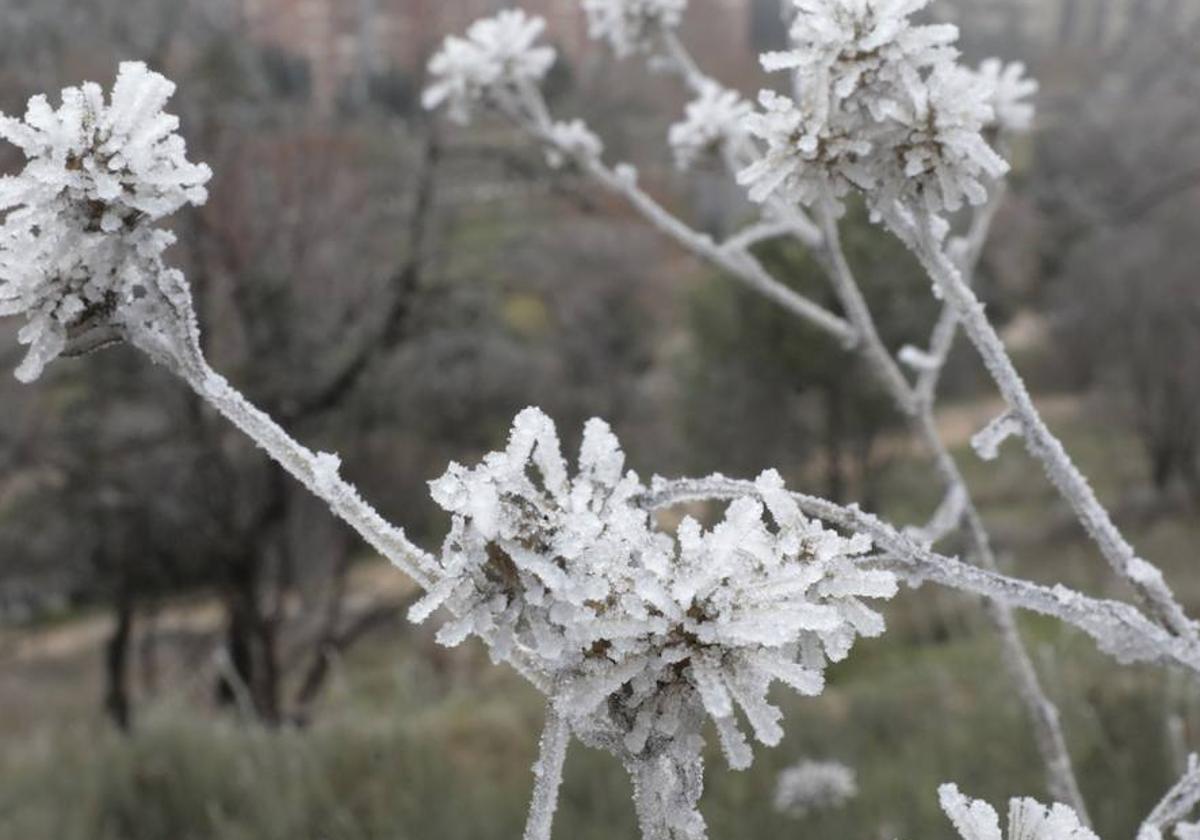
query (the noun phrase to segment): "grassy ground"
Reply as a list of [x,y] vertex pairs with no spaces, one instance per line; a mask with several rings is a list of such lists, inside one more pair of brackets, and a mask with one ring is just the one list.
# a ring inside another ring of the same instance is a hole
[[[209,713],[185,691],[167,692],[143,710],[136,736],[125,739],[107,730],[94,710],[96,653],[86,644],[41,650],[0,664],[0,840],[230,840],[509,839],[520,835],[541,713],[537,696],[506,670],[491,667],[477,646],[437,655],[422,630],[365,642],[340,663],[313,727],[306,730],[270,732]],[[964,790],[999,804],[1015,793],[1045,796],[1042,775],[1020,706],[1011,694],[993,640],[968,600],[928,588],[904,595],[889,608],[890,631],[884,638],[860,644],[847,662],[833,669],[826,695],[806,701],[781,691],[777,697],[787,712],[787,739],[775,750],[760,750],[753,770],[733,774],[711,756],[704,809],[716,838],[842,837],[947,839],[952,833],[936,807],[936,784],[953,778]],[[1050,692],[1060,705],[1082,783],[1102,837],[1131,837],[1137,821],[1170,783],[1172,754],[1195,744],[1200,712],[1191,694],[1158,670],[1119,667],[1095,651],[1087,639],[1048,621],[1028,619],[1022,623]],[[1002,547],[1011,549],[1014,570],[1046,581],[1065,580],[1100,594],[1121,596],[1095,552],[1079,536],[1033,464],[1015,451],[989,466],[959,451]],[[577,746],[570,757],[558,836],[584,840],[635,836],[627,782],[611,758]],[[857,768],[862,793],[852,807],[795,820],[774,814],[768,806],[777,772],[800,757],[839,759]],[[1081,412],[1064,410],[1052,416],[1106,500],[1121,508],[1130,490],[1144,485],[1139,459],[1128,443]],[[1123,521],[1147,556],[1163,560],[1169,577],[1192,605],[1200,603],[1200,582],[1189,566],[1200,525],[1193,514]],[[914,522],[936,502],[937,493],[919,460],[901,459],[887,474],[886,514]],[[1181,713],[1185,743],[1173,743],[1163,720],[1168,707]]]

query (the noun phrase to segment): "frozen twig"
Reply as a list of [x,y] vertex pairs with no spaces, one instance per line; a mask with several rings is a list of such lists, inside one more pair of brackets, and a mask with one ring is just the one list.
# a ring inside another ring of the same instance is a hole
[[824,239],[824,248],[820,255],[826,264],[830,279],[851,323],[860,335],[862,353],[902,414],[912,416],[918,409],[912,386],[892,355],[884,345],[864,297],[850,267],[841,244],[840,233],[832,200],[827,195],[817,212]]
[[949,489],[930,520],[923,526],[906,529],[905,534],[922,543],[933,546],[958,529],[963,520],[968,499],[964,488],[956,485]]
[[722,250],[733,253],[747,250],[765,241],[792,234],[795,229],[793,222],[783,220],[766,220],[751,224],[742,230],[731,236],[722,243]]
[[1011,411],[1007,411],[991,421],[979,432],[972,437],[971,446],[980,458],[986,461],[994,461],[999,457],[1000,447],[1011,437],[1021,435],[1023,427],[1019,419]]
[[[916,387],[918,400],[927,405],[933,405],[939,384],[959,329],[958,318],[954,308],[949,303],[944,303],[933,331],[927,356],[934,362],[919,375]],[[962,256],[963,277],[972,284],[996,215],[1008,192],[1004,181],[997,181],[992,186],[990,197],[985,204],[975,209]]]
[[939,246],[933,219],[926,214],[920,217],[915,245],[916,254],[946,300],[951,305],[1020,426],[1028,451],[1041,462],[1049,478],[1072,509],[1117,574],[1131,585],[1159,622],[1179,636],[1193,641],[1197,639],[1197,626],[1185,613],[1156,567],[1139,557],[1120,532],[1084,477],[1057,438],[1046,425],[1008,354],[1002,340],[986,316],[983,305],[965,281],[961,272]]
[[611,166],[604,163],[595,149],[576,144],[565,143],[549,117],[539,90],[525,87],[521,103],[509,102],[502,106],[509,117],[562,159],[568,160],[604,190],[623,199],[653,227],[696,256],[718,267],[753,290],[773,301],[791,313],[827,333],[846,346],[854,345],[858,336],[847,322],[777,280],[750,251],[747,245],[718,244],[708,235],[698,232],[666,209],[639,186],[635,170],[626,165]]
[[534,767],[535,779],[533,797],[522,840],[551,840],[553,816],[556,812],[567,751],[571,737],[569,721],[556,710],[553,702],[548,702],[546,710],[546,719],[539,747],[539,755]]
[[356,488],[341,478],[336,457],[323,453],[315,453],[297,442],[270,417],[252,404],[196,353],[179,372],[195,392],[264,450],[289,473],[314,494],[325,502],[370,545],[425,589],[431,588],[435,580],[433,558],[410,541],[403,530],[387,522],[362,497]]
[[[964,524],[974,562],[987,571],[998,571],[990,538],[959,467],[942,438],[933,412],[932,389],[925,400],[915,391],[880,338],[872,315],[843,250],[832,199],[826,195],[818,212],[825,243],[822,255],[835,290],[853,325],[863,339],[858,347],[869,368],[890,394],[898,410],[907,417],[914,431],[930,450],[936,470],[946,489],[946,503],[940,511],[950,528]],[[1047,770],[1049,787],[1056,797],[1070,804],[1086,823],[1089,816],[1073,770],[1057,709],[1042,687],[1009,608],[1003,601],[988,604],[987,614],[1001,640],[1004,659],[1034,727],[1035,741]],[[936,362],[938,370],[944,362],[944,354]],[[930,379],[931,370],[923,375]]]
[[[1062,586],[1047,587],[994,572],[933,552],[876,517],[853,506],[844,506],[811,496],[793,493],[792,497],[804,513],[826,523],[871,537],[880,556],[879,564],[903,574],[912,582],[925,581],[1003,602],[1015,608],[1050,616],[1080,629],[1095,640],[1099,648],[1123,663],[1143,662],[1178,665],[1200,675],[1200,643],[1172,635],[1130,604],[1088,597]],[[753,492],[754,483],[716,475],[705,479],[656,480],[640,503],[649,509],[660,509],[692,501],[720,500],[741,497]]]
[[846,347],[857,342],[857,335],[847,322],[794,291],[773,277],[756,257],[745,248],[729,249],[720,247],[707,236],[697,232],[672,215],[628,178],[622,178],[620,174],[597,159],[589,159],[583,166],[596,182],[612,193],[622,196],[654,227],[697,256],[719,267],[750,288],[779,305],[789,312],[830,335]]
[[1188,757],[1187,769],[1183,776],[1172,786],[1143,822],[1138,833],[1138,840],[1160,840],[1165,830],[1185,819],[1200,802],[1200,757],[1194,754]]

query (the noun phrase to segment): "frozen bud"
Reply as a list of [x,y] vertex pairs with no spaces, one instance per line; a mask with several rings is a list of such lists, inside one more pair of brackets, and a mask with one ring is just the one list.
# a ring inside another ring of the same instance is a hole
[[42,95],[31,99],[23,120],[0,115],[0,136],[24,151],[28,162],[20,174],[0,179],[0,210],[6,213],[0,232],[0,315],[24,315],[28,321],[19,338],[31,348],[16,374],[23,381],[35,380],[49,362],[75,345],[87,345],[80,335],[112,328],[140,328],[156,316],[149,308],[161,281],[174,288],[178,284],[162,263],[162,254],[174,238],[154,224],[187,204],[203,204],[211,173],[207,166],[188,162],[178,119],[162,110],[175,90],[173,83],[137,62],[123,63],[109,99],[95,83],[64,89],[57,110]]
[[1015,798],[1010,800],[1007,833],[1001,834],[998,814],[988,803],[963,796],[955,784],[944,784],[939,789],[940,805],[963,840],[999,840],[1002,836],[1010,840],[1098,840],[1097,835],[1080,822],[1078,815],[1068,806],[1056,804],[1047,807],[1030,798]]
[[547,46],[538,46],[537,42],[545,28],[544,18],[528,16],[523,10],[513,9],[474,22],[468,29],[465,37],[449,36],[429,62],[428,69],[431,80],[423,95],[423,106],[428,109],[446,107],[452,119],[465,124],[475,106],[527,84],[538,85],[555,61],[555,50]]
[[615,53],[621,57],[652,49],[657,35],[664,30],[678,28],[687,5],[687,0],[582,0],[582,5],[587,17],[590,37],[607,41]]
[[744,123],[746,118],[753,110],[752,106],[734,91],[725,89],[714,83],[709,83],[687,107],[684,120],[671,126],[669,140],[678,168],[685,170],[690,168],[705,155],[720,151],[726,145],[739,143],[746,135]]
[[990,102],[995,116],[988,126],[1010,134],[1026,133],[1032,130],[1035,113],[1035,106],[1029,101],[1039,90],[1039,83],[1025,75],[1026,67],[1022,62],[1005,63],[995,57],[982,62],[978,72],[991,91]]

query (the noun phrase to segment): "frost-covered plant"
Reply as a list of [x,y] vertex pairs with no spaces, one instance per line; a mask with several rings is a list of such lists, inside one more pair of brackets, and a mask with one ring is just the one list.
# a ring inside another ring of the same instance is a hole
[[545,19],[529,16],[520,9],[511,9],[477,21],[467,30],[465,38],[449,37],[430,61],[428,70],[433,80],[422,96],[424,106],[431,109],[445,105],[454,120],[465,124],[470,118],[472,109],[482,101],[505,95],[525,84],[538,84],[555,61],[555,50],[547,46],[534,46],[545,27]]
[[803,760],[783,770],[777,779],[773,803],[775,811],[797,818],[803,817],[812,812],[842,807],[859,793],[855,771],[840,762]]
[[[872,202],[877,204],[894,201],[904,206],[921,206],[930,213],[959,211],[964,203],[981,206],[989,198],[986,183],[1007,173],[1010,165],[990,147],[983,136],[983,131],[996,118],[992,105],[993,91],[987,78],[954,64],[941,63],[927,76],[925,85],[914,87],[908,100],[897,106],[891,117],[901,126],[894,136],[876,140],[882,158]],[[903,165],[902,174],[891,167]]]
[[665,816],[676,826],[695,825],[704,714],[713,720],[730,766],[747,768],[753,757],[735,717],[740,709],[759,741],[773,746],[782,738],[781,713],[766,700],[769,686],[779,680],[807,696],[821,693],[826,663],[844,659],[857,636],[881,634],[884,622],[862,599],[892,597],[897,583],[890,573],[861,567],[871,541],[859,536],[845,538],[804,517],[775,472],[764,473],[755,484],[757,495],[732,501],[722,521],[709,531],[688,516],[673,536],[663,532],[637,501],[648,490],[626,466],[618,442],[604,422],[593,420],[586,426],[575,478],[569,476],[552,420],[530,408],[516,417],[507,447],[471,469],[455,464],[432,487],[434,499],[454,518],[443,548],[440,581],[412,610],[414,620],[424,620],[436,607],[447,606],[453,617],[437,635],[447,645],[478,635],[498,661],[515,655],[547,686],[556,708],[579,738],[611,750],[640,774],[647,796],[676,803]]
[[827,128],[822,132],[812,121],[812,116],[790,98],[771,91],[763,91],[758,99],[763,110],[750,116],[745,123],[746,130],[765,145],[762,155],[739,174],[739,181],[748,188],[750,199],[761,203],[777,194],[789,201],[808,206],[814,204],[828,191],[835,197],[842,198],[854,187],[869,189],[872,184],[872,172],[863,162],[873,149],[871,142],[850,132]]
[[31,99],[23,120],[0,115],[0,137],[19,147],[29,160],[19,175],[0,178],[0,210],[6,214],[0,232],[0,315],[24,315],[27,321],[19,339],[30,348],[16,375],[26,383],[39,377],[47,364],[76,344],[84,348],[84,334],[115,325],[134,329],[156,322],[154,289],[167,280],[177,288],[183,279],[168,275],[161,257],[175,237],[155,224],[187,204],[202,204],[207,198],[204,186],[212,174],[206,166],[189,163],[177,118],[162,111],[176,87],[141,63],[123,63],[108,102],[96,83],[64,89],[57,110],[41,95]]
[[1056,803],[1048,807],[1030,798],[1014,798],[1010,800],[1006,833],[1002,833],[998,814],[987,802],[966,797],[952,783],[939,787],[939,797],[942,808],[963,840],[1098,840],[1097,835],[1081,822],[1075,811],[1064,805]]
[[[545,24],[514,10],[477,23],[434,56],[425,103],[465,120],[476,105],[494,106],[543,146],[551,166],[570,164],[687,249],[858,352],[931,450],[947,495],[929,525],[905,533],[860,510],[788,492],[774,470],[749,483],[722,478],[640,483],[606,424],[589,422],[574,476],[569,473],[552,421],[532,408],[516,418],[507,448],[472,469],[453,464],[431,491],[453,522],[439,558],[427,554],[371,508],[341,476],[338,457],[305,449],[212,370],[203,357],[186,283],[162,258],[171,237],[152,224],[185,204],[203,202],[208,169],[187,163],[175,120],[160,113],[172,85],[139,65],[124,65],[109,104],[94,85],[67,91],[58,112],[36,98],[23,124],[5,117],[0,130],[31,158],[22,175],[1,181],[0,313],[27,317],[23,340],[33,347],[19,374],[32,379],[53,356],[123,338],[162,361],[427,592],[411,615],[421,621],[443,606],[449,617],[437,635],[447,645],[477,635],[497,661],[509,662],[550,698],[526,840],[548,839],[563,762],[571,737],[608,750],[626,763],[646,838],[700,838],[703,730],[711,720],[731,766],[744,768],[753,758],[741,721],[766,745],[782,736],[781,714],[766,698],[775,680],[808,695],[822,691],[827,663],[844,657],[857,637],[882,633],[883,621],[864,601],[894,595],[897,572],[910,582],[929,581],[987,597],[1017,691],[1030,713],[1052,794],[1076,809],[1013,800],[1008,835],[1015,840],[1092,840],[1055,709],[1041,688],[1009,610],[1019,606],[1073,623],[1120,660],[1170,663],[1200,674],[1200,634],[1155,567],[1135,555],[1042,419],[968,284],[997,203],[986,187],[1008,167],[984,140],[1029,128],[1031,82],[1014,66],[987,63],[976,72],[957,65],[956,29],[910,22],[929,0],[794,0],[793,50],[764,57],[767,68],[794,73],[794,96],[763,93],[758,114],[701,72],[676,36],[685,0],[583,0],[594,32],[622,54],[642,50],[678,72],[698,98],[670,137],[681,164],[724,144],[726,165],[736,168],[758,138],[760,156],[741,172],[763,217],[721,244],[693,229],[642,190],[632,165],[605,165],[601,140],[580,121],[556,121],[537,89],[555,55],[536,42]],[[1001,575],[974,501],[932,415],[939,375],[959,324],[978,348],[1008,407],[974,442],[989,457],[1012,435],[1023,439],[1145,610]],[[946,304],[927,351],[908,348],[914,383],[882,341],[839,240],[836,200],[853,190],[863,192],[874,211],[917,255]],[[846,317],[825,309],[775,279],[751,251],[757,242],[792,235],[817,254]],[[1194,764],[1142,825],[1147,840],[1174,826],[1182,840],[1197,833],[1184,819],[1200,800],[1200,774]],[[996,812],[949,787],[942,789],[942,804],[966,840],[1001,840]],[[674,532],[662,530],[652,511],[696,499],[726,502],[723,519],[709,529],[686,517]],[[957,527],[967,536],[975,566],[936,553],[934,545]],[[963,236],[942,247],[953,222],[943,212],[986,199]],[[788,784],[812,792],[821,772]]]
[[589,33],[592,38],[606,40],[617,55],[623,57],[652,48],[657,37],[664,31],[677,27],[687,6],[687,0],[582,0],[582,7],[587,16]]
[[1200,836],[1200,823],[1184,821],[1200,803],[1200,756],[1193,754],[1187,758],[1185,771],[1178,781],[1167,792],[1143,822],[1138,831],[1137,840],[1162,840],[1165,831],[1173,826],[1177,840],[1197,840]]
[[992,78],[955,65],[957,29],[950,25],[915,25],[909,17],[928,4],[928,0],[794,0],[796,12],[791,31],[792,50],[763,55],[764,69],[794,73],[794,100],[766,91],[759,97],[764,112],[748,121],[747,129],[765,145],[765,154],[738,176],[757,202],[775,195],[795,204],[812,205],[825,196],[839,199],[855,188],[864,193],[877,211],[898,202],[938,213],[986,201],[985,183],[1008,172],[1008,164],[987,145],[982,132],[994,120]]
[[1006,63],[997,58],[990,58],[981,63],[978,72],[991,90],[990,104],[995,116],[988,127],[998,131],[1013,134],[1027,133],[1032,129],[1036,109],[1029,100],[1039,89],[1039,82],[1026,76],[1026,66],[1020,62]]
[[677,167],[682,170],[689,169],[705,155],[720,151],[725,147],[738,145],[746,136],[745,121],[754,108],[737,93],[710,82],[704,85],[698,96],[687,105],[684,119],[670,127],[669,140]]

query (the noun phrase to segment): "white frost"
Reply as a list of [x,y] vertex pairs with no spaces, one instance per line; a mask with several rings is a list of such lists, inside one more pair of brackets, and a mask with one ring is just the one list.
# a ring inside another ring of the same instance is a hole
[[991,102],[994,113],[992,126],[1002,131],[1014,134],[1026,133],[1032,130],[1036,107],[1028,100],[1039,91],[1039,82],[1025,76],[1026,68],[1022,62],[1006,63],[997,58],[989,58],[982,63],[978,71],[992,91]]
[[1097,836],[1080,822],[1078,815],[1070,808],[1061,804],[1045,806],[1030,798],[1015,798],[1010,800],[1007,835],[1002,834],[996,811],[986,802],[969,798],[960,793],[955,784],[944,784],[939,789],[939,797],[942,808],[963,840],[1060,840],[1098,840]]
[[[516,657],[553,687],[557,707],[581,739],[600,743],[630,762],[658,761],[667,749],[677,770],[660,777],[678,785],[699,759],[703,716],[714,718],[731,766],[745,767],[751,757],[734,715],[740,710],[759,741],[772,746],[782,738],[781,712],[766,700],[770,684],[780,680],[802,694],[820,694],[826,664],[844,658],[857,637],[881,634],[883,619],[864,602],[896,593],[894,575],[861,567],[870,540],[843,537],[804,517],[776,472],[765,472],[755,484],[755,495],[733,500],[720,523],[709,531],[687,517],[675,536],[662,532],[637,502],[647,489],[633,472],[624,472],[624,454],[609,427],[597,419],[586,424],[576,476],[568,478],[552,422],[537,409],[527,409],[515,419],[507,449],[487,455],[475,469],[454,465],[432,485],[434,500],[454,516],[441,558],[443,581],[413,608],[418,621],[442,605],[453,615],[438,635],[448,645],[479,635],[497,661]],[[655,793],[660,800],[681,796],[685,787]]]
[[663,31],[677,27],[687,6],[687,0],[582,0],[582,7],[587,17],[589,34],[594,39],[607,41],[617,56],[625,57],[636,52],[649,50],[654,44],[656,36]]
[[478,104],[524,85],[540,83],[554,62],[556,54],[554,48],[534,45],[546,27],[544,18],[528,16],[523,10],[513,9],[474,22],[468,29],[465,37],[449,36],[429,62],[428,71],[433,80],[424,92],[422,101],[425,108],[432,110],[446,105],[452,119],[463,124],[470,119],[472,109]]
[[972,447],[978,456],[985,461],[992,461],[998,458],[1000,448],[1010,437],[1023,434],[1023,427],[1019,419],[1012,412],[1006,412],[993,420],[983,429],[971,438]]
[[687,170],[706,155],[721,151],[726,145],[736,147],[745,137],[744,121],[754,108],[734,91],[726,89],[709,81],[703,87],[699,95],[687,106],[684,120],[673,125],[669,133],[669,141],[678,169]]
[[211,171],[205,166],[188,162],[177,118],[162,111],[175,89],[173,83],[137,62],[122,63],[109,102],[94,82],[64,89],[57,110],[42,96],[32,97],[23,120],[0,114],[0,137],[21,148],[28,160],[20,174],[0,179],[0,210],[6,214],[0,232],[0,315],[23,315],[28,320],[18,339],[31,348],[16,373],[23,382],[33,381],[82,332],[133,320],[153,320],[146,287],[162,285],[164,293],[177,291],[183,282],[163,265],[162,254],[175,238],[154,224],[187,204],[203,204]]
[[746,119],[746,129],[763,143],[762,156],[740,173],[739,179],[756,202],[774,196],[809,206],[827,194],[837,199],[854,189],[866,193],[876,212],[894,212],[893,205],[935,213],[958,210],[964,203],[979,204],[987,198],[986,182],[1008,172],[1008,164],[987,145],[982,133],[996,118],[994,103],[996,78],[1006,82],[1005,95],[1020,93],[1006,74],[995,78],[957,65],[957,29],[949,25],[915,25],[909,18],[929,0],[794,0],[796,13],[791,31],[793,50],[763,55],[764,68],[794,74],[795,99],[768,91],[759,96],[763,111]]

